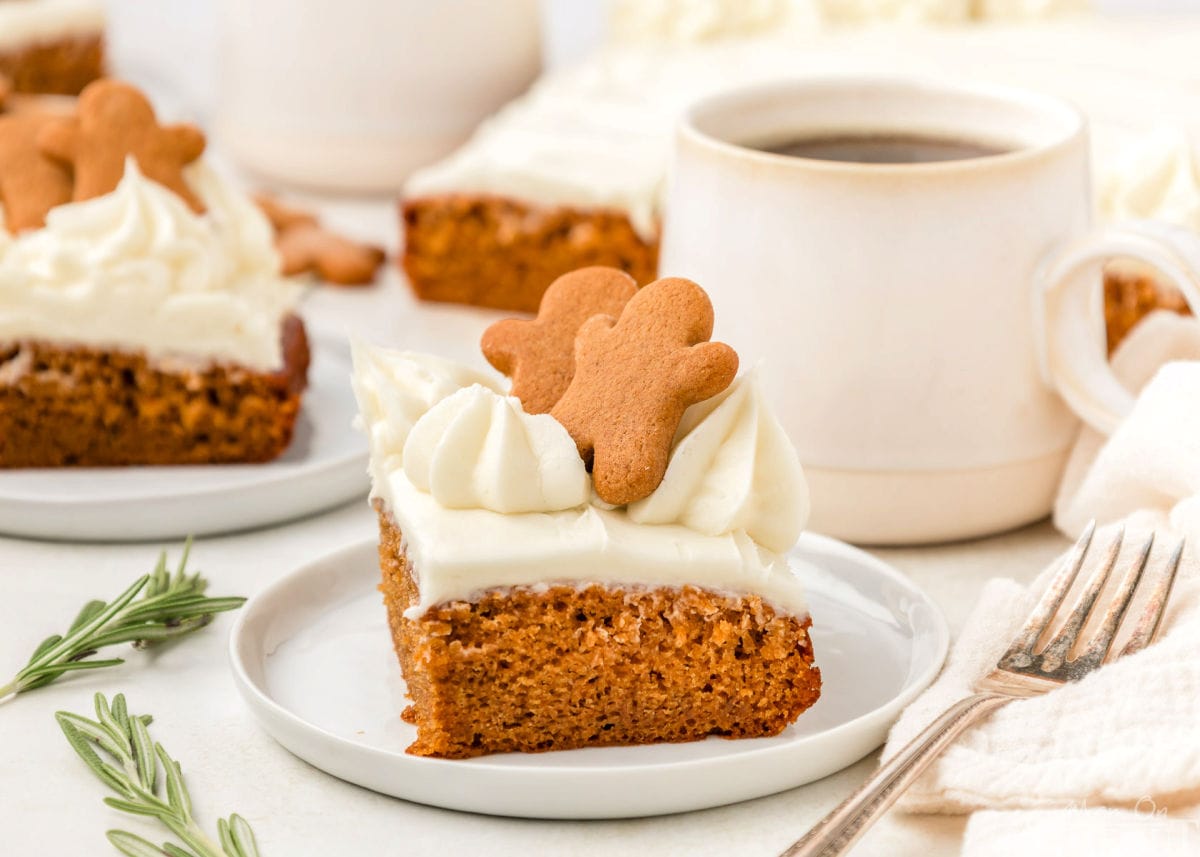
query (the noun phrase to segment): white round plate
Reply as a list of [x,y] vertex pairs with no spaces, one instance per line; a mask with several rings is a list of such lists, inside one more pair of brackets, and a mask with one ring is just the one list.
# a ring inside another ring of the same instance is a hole
[[368,492],[366,439],[351,426],[358,409],[350,385],[351,368],[348,347],[331,337],[314,337],[309,381],[291,445],[279,459],[262,464],[0,470],[0,533],[50,539],[117,541],[178,538],[228,532],[282,522],[341,504]]
[[944,660],[949,640],[947,625],[934,603],[901,574],[866,553],[826,537],[805,534],[789,558],[808,588],[816,660],[822,671],[823,689],[820,701],[778,737],[575,750],[536,754],[502,754],[467,760],[442,760],[405,755],[404,749],[415,739],[415,728],[403,722],[404,687],[376,585],[379,575],[374,541],[351,546],[294,571],[259,593],[241,611],[230,638],[232,668],[241,694],[267,731],[294,754],[332,775],[379,792],[425,804],[480,813],[536,818],[623,818],[691,811],[768,795],[821,778],[848,765],[878,746],[903,706],[932,681]]

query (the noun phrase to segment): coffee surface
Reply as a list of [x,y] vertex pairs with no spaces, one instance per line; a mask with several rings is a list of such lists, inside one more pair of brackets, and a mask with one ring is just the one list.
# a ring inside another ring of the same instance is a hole
[[828,161],[886,164],[928,163],[961,160],[1002,154],[1012,149],[984,142],[928,135],[879,134],[875,135],[838,134],[831,135],[796,137],[753,147],[768,153]]

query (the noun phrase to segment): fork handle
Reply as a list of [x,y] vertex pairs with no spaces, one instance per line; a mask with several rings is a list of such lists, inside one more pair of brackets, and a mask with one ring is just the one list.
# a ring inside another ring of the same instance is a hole
[[949,708],[876,771],[864,784],[814,826],[808,833],[785,851],[780,857],[836,857],[845,853],[859,838],[929,766],[935,758],[967,728],[1011,700],[1009,696],[991,693],[979,693],[962,699]]

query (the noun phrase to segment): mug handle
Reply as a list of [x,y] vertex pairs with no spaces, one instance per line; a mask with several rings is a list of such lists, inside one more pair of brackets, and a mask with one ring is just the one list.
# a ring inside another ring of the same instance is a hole
[[1083,421],[1107,437],[1133,408],[1135,396],[1119,382],[1109,365],[1105,343],[1104,292],[1098,285],[1103,279],[1103,263],[1114,257],[1131,257],[1153,266],[1182,293],[1193,313],[1200,317],[1200,238],[1187,229],[1156,221],[1131,220],[1099,229],[1054,254],[1037,272],[1034,306],[1039,367],[1044,381],[1059,394]]

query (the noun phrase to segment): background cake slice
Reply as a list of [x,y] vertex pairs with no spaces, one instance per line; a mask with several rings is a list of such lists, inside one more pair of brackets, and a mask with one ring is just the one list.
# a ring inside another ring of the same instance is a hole
[[104,46],[105,12],[102,0],[0,0],[0,75],[8,78],[17,92],[74,95],[104,74]]
[[[161,146],[146,152],[137,142],[125,158],[117,151],[112,190],[71,202],[71,178],[63,190],[49,168],[50,195],[30,181],[8,182],[0,162],[0,193],[7,211],[26,213],[19,230],[0,229],[0,467],[261,462],[278,456],[292,440],[310,357],[304,327],[294,311],[299,289],[282,278],[269,224],[251,201],[228,185],[201,158],[183,166],[176,179],[199,212],[175,190],[147,176],[170,176]],[[120,99],[122,109],[143,118],[147,134],[184,138],[183,127],[159,129],[141,94],[124,84],[100,81],[87,91]],[[72,147],[82,160],[119,139],[100,132]],[[41,156],[47,166],[55,160],[30,150],[41,136],[16,139],[22,159]],[[0,117],[0,149],[9,137],[23,117]],[[86,165],[72,170],[76,198]],[[89,109],[87,92],[78,109]],[[104,177],[93,167],[88,177]]]

